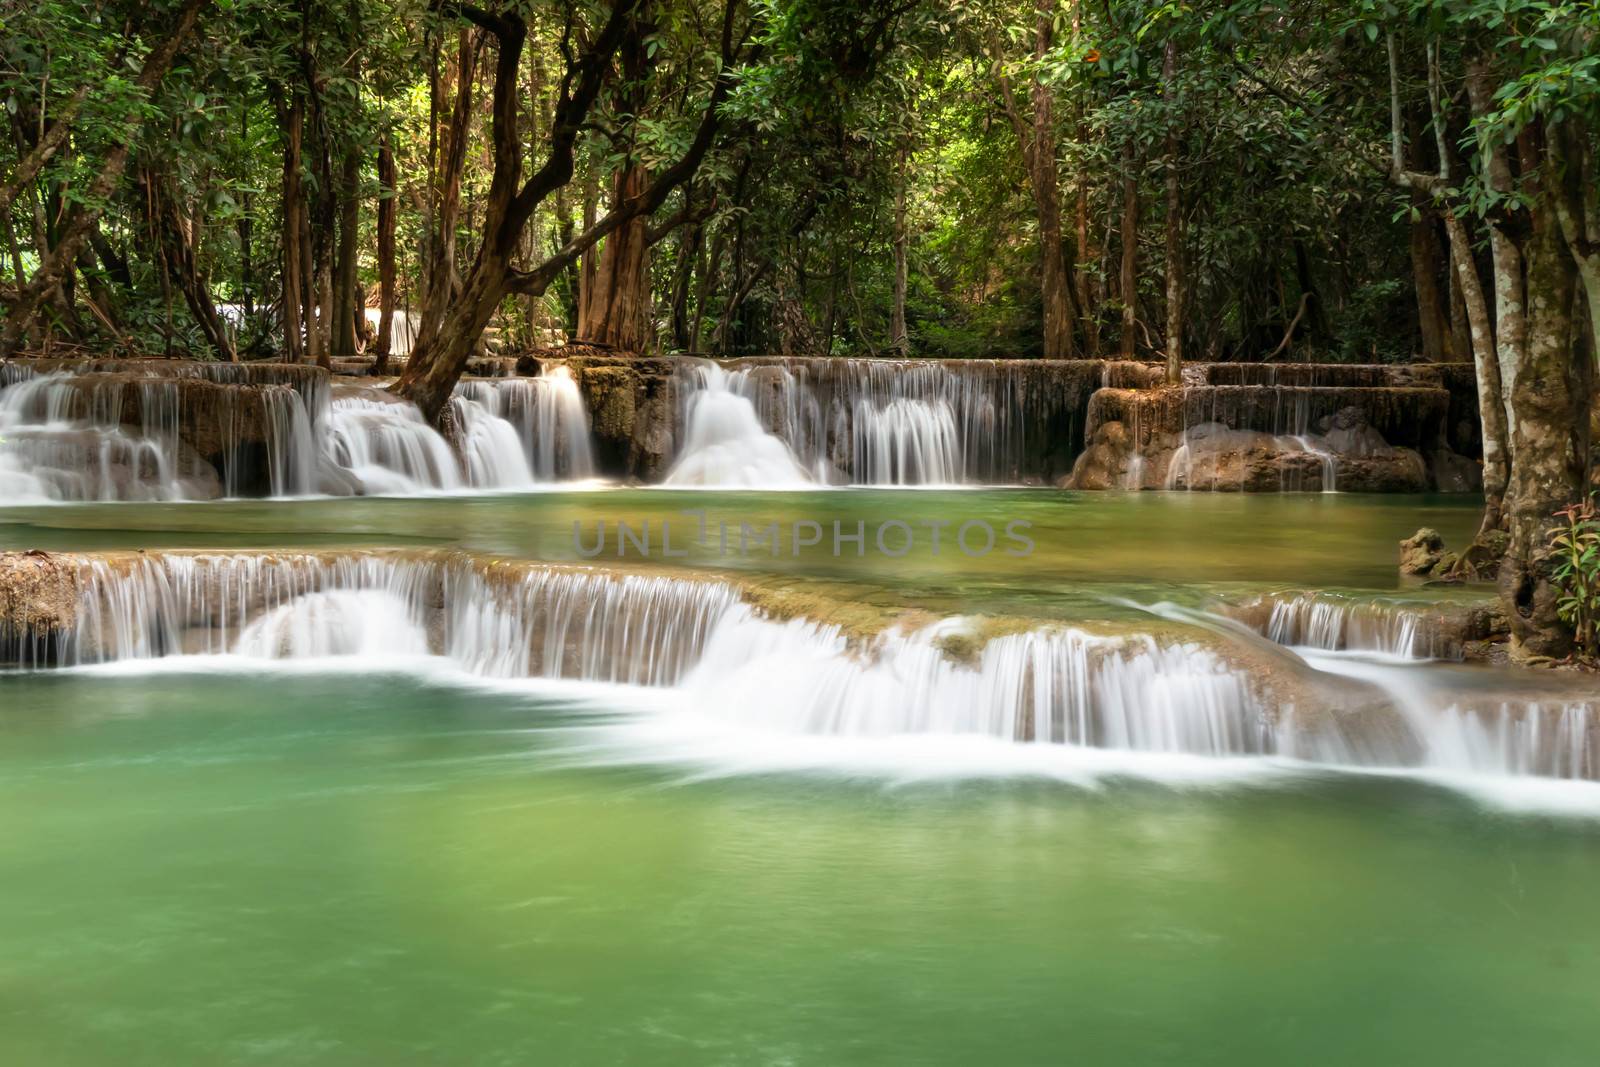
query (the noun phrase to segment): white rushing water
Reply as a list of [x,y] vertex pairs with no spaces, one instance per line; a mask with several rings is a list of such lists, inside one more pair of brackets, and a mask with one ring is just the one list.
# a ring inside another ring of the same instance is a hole
[[343,386],[336,389],[324,421],[325,454],[336,471],[329,482],[366,495],[413,495],[434,492],[530,489],[544,484],[590,479],[594,472],[587,413],[576,385],[564,367],[540,377],[470,380],[459,383],[449,405],[458,445],[454,447],[410,404],[377,387]]
[[101,501],[190,499],[216,493],[215,474],[207,481],[192,462],[184,471],[176,433],[176,412],[170,402],[170,383],[138,383],[146,394],[141,404],[142,422],[138,427],[123,427],[106,405],[97,405],[69,384],[67,375],[47,374],[11,382],[0,389],[0,499],[16,504],[76,500]]
[[685,360],[679,378],[687,430],[672,484],[795,486],[799,477],[818,484],[931,485],[1015,481],[1028,462],[1022,438],[1024,415],[1016,380],[986,364],[947,366],[928,361],[838,359],[823,361],[765,361],[728,367],[705,360]]
[[1423,609],[1402,604],[1352,600],[1325,594],[1306,593],[1298,596],[1273,598],[1264,636],[1277,644],[1331,651],[1357,650],[1410,659],[1429,659],[1455,655],[1460,652],[1429,633],[1423,625]]
[[138,373],[36,374],[21,364],[0,365],[0,496],[12,503],[213,499],[219,496],[390,495],[477,490],[527,489],[549,483],[588,480],[594,473],[587,413],[575,382],[563,367],[541,377],[462,382],[450,404],[459,444],[455,448],[410,405],[377,387],[341,386],[334,390],[253,380],[249,366],[184,364],[181,377],[203,379],[214,393],[200,398],[210,407],[205,418],[215,423],[217,453],[201,457],[182,438],[180,390],[192,384],[173,376],[140,377]]
[[67,664],[200,664],[223,655],[263,663],[341,657],[341,669],[441,669],[464,680],[546,679],[633,687],[659,696],[621,703],[646,708],[625,725],[654,749],[677,746],[682,759],[768,759],[802,745],[814,761],[829,753],[849,763],[860,744],[966,738],[991,762],[997,745],[1230,761],[1272,757],[1321,766],[1498,777],[1600,779],[1600,699],[1514,677],[1360,651],[1290,650],[1264,678],[1247,665],[1265,662],[1245,646],[1231,652],[1225,632],[1186,639],[1103,635],[1051,624],[983,639],[978,623],[956,618],[861,639],[825,622],[766,618],[725,581],[486,561],[456,554],[169,553],[105,558],[85,565],[77,631],[51,651],[23,640],[14,648]]
[[697,368],[700,380],[687,401],[685,440],[679,456],[663,482],[670,486],[742,488],[800,488],[814,483],[802,468],[786,443],[761,425],[752,402],[734,388],[734,379],[722,368],[709,364]]

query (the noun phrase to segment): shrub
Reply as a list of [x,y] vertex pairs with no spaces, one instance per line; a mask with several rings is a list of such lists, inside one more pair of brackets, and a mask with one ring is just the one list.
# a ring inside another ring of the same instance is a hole
[[1562,523],[1551,532],[1550,544],[1556,558],[1552,574],[1558,593],[1557,608],[1560,618],[1571,627],[1579,650],[1590,656],[1600,653],[1600,509],[1592,497],[1557,512],[1556,517]]

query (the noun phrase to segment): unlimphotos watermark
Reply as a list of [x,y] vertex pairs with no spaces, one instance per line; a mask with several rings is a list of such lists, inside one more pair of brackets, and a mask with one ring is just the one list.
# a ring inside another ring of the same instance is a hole
[[680,513],[695,521],[675,524],[672,518],[646,519],[639,522],[597,520],[587,532],[583,520],[573,521],[573,549],[580,557],[591,558],[607,555],[668,558],[684,558],[696,550],[726,556],[799,556],[807,549],[831,553],[832,557],[877,555],[899,559],[921,550],[935,557],[949,550],[970,558],[981,558],[997,552],[1010,557],[1029,557],[1036,547],[1027,520],[1011,519],[997,526],[983,519],[870,520],[866,519],[751,523],[747,521],[712,520],[701,510],[686,510]]

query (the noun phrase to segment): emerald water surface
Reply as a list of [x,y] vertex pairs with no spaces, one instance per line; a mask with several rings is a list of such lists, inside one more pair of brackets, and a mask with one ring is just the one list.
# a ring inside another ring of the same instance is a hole
[[[1508,780],[1480,790],[1412,775],[1323,770],[1271,760],[1165,759],[973,738],[962,751],[837,737],[775,738],[758,753],[680,750],[651,724],[646,690],[466,679],[431,661],[399,666],[331,659],[273,667],[224,657],[0,675],[0,1063],[72,1067],[107,1064],[1113,1064],[1591,1063],[1600,1037],[1600,834],[1592,783],[1531,783],[1586,792],[1584,805],[1506,804]],[[527,496],[14,508],[0,520],[0,547],[46,549],[457,546],[494,556],[573,560],[572,522],[659,520],[704,507],[712,522],[1029,521],[1033,556],[781,554],[593,561],[737,571],[839,595],[951,611],[1133,619],[1138,604],[1305,586],[1398,594],[1395,542],[1425,524],[1462,544],[1478,520],[1472,501],[1339,496],[1091,495],[1032,491],[747,493],[615,491]]]
[[1384,778],[1315,775],[1233,787],[1112,782],[1094,790],[1015,778],[902,785],[830,775],[745,776],[692,782],[671,769],[574,766],[574,712],[545,696],[442,686],[391,675],[82,674],[8,679],[0,759],[0,944],[0,1061],[19,1064],[1024,1063],[1589,1063],[1599,1034],[1600,925],[1593,921],[1593,887],[1600,882],[1600,827],[1589,821],[1498,814],[1428,785]]
[[[1103,616],[1122,611],[1107,599],[1201,601],[1214,594],[1280,588],[1397,589],[1398,542],[1425,524],[1439,530],[1451,544],[1467,544],[1481,516],[1478,501],[1463,496],[1407,497],[1343,494],[1082,493],[976,489],[968,491],[699,492],[642,490],[331,500],[86,505],[10,509],[0,515],[0,548],[78,550],[118,548],[453,546],[493,555],[554,561],[582,561],[573,530],[591,547],[600,522],[608,524],[604,552],[590,561],[599,564],[682,566],[791,576],[817,589],[872,599],[886,596],[937,611],[986,611],[1066,617]],[[1000,532],[1012,521],[1026,522],[1035,547],[1027,556],[1007,556],[1003,539],[981,559],[964,555],[952,543],[957,526],[975,519]],[[874,550],[873,530],[892,519],[909,524],[920,538],[904,557],[888,558]],[[781,551],[737,550],[740,526],[761,530],[776,523]],[[616,522],[656,531],[650,556],[617,547]],[[864,523],[868,538],[863,555],[847,543],[836,557],[831,542],[834,521],[847,533]],[[793,551],[793,525],[813,520],[825,530],[823,544]],[[700,545],[696,511],[703,511],[709,532],[724,524],[730,529],[730,551],[722,552],[714,532]],[[671,523],[674,551],[687,550],[687,558],[662,556],[659,539],[662,523]],[[932,552],[928,521],[949,521],[938,554]]]

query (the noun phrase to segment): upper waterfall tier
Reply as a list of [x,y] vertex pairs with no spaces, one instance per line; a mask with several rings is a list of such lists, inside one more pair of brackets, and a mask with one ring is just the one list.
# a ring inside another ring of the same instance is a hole
[[[1457,772],[1600,778],[1600,703],[1558,681],[1406,661],[1404,629],[1374,631],[1392,652],[1378,661],[1336,652],[1289,651],[1228,625],[1091,628],[1014,620],[887,618],[881,627],[842,626],[817,597],[798,605],[733,579],[498,561],[449,552],[172,552],[83,555],[0,554],[0,661],[29,667],[233,655],[259,662],[329,658],[408,671],[430,661],[474,677],[569,679],[671,690],[663,715],[713,731],[810,738],[970,735],[1015,742],[1217,757],[1279,756],[1338,766],[1429,768]],[[1292,633],[1282,618],[1272,622],[1289,641],[1315,640],[1332,626]],[[1324,643],[1349,646],[1360,632],[1346,626]]]
[[314,367],[261,364],[212,364],[171,361],[93,361],[77,364],[42,360],[0,363],[0,493],[10,502],[210,499],[215,497],[392,494],[473,489],[514,489],[593,476],[587,413],[572,377],[559,366],[545,377],[461,382],[445,422],[451,440],[423,420],[413,406],[365,384],[331,386],[327,373]]
[[1073,488],[1188,489],[1257,491],[1473,489],[1479,477],[1472,378],[1454,367],[1189,365],[1182,386],[1165,387],[1155,365],[1103,360],[928,360],[768,357],[727,360],[577,356],[479,359],[472,368],[492,376],[463,379],[436,426],[379,385],[302,366],[134,361],[19,360],[0,366],[0,488],[16,501],[187,499],[512,490],[595,477],[694,487],[792,488],[813,485],[917,486],[1055,484]]
[[738,412],[740,422],[785,447],[787,458],[812,482],[819,484],[895,485],[1011,484],[1049,482],[1065,474],[1083,445],[1083,415],[1093,392],[1108,383],[1147,384],[1154,372],[1143,365],[1100,361],[902,360],[785,357],[753,357],[718,362],[684,359],[673,361],[671,387],[676,394],[670,417],[687,430],[676,450],[672,481],[691,469],[701,484],[712,484],[719,469],[732,478],[734,469],[707,463],[703,443],[694,440],[697,411]]

